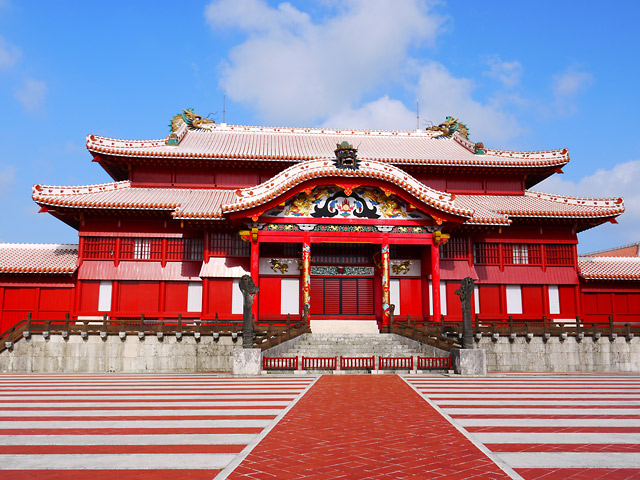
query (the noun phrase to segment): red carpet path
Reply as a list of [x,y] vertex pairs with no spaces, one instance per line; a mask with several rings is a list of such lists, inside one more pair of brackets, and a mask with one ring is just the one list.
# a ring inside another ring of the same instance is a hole
[[506,479],[511,478],[428,404],[398,376],[346,375],[325,375],[317,382],[229,476],[231,480],[303,479],[307,480],[336,479],[472,479]]

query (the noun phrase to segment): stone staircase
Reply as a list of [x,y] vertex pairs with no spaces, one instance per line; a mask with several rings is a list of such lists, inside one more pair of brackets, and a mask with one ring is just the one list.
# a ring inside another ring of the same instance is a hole
[[[321,334],[307,333],[262,353],[264,357],[297,357],[301,369],[302,357],[337,357],[338,369],[340,357],[375,357],[375,369],[349,369],[344,373],[370,373],[379,369],[379,357],[413,357],[415,370],[418,356],[439,357],[448,357],[450,353],[395,334],[353,334],[327,333]],[[336,373],[335,371],[314,369],[305,372],[310,373]],[[385,372],[408,373],[404,370],[384,370]],[[267,373],[273,373],[269,369]]]

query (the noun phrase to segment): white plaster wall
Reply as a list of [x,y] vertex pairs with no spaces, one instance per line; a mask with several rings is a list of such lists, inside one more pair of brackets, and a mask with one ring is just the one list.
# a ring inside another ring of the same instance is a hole
[[243,314],[243,298],[242,293],[239,287],[239,279],[234,279],[232,287],[232,314]]
[[390,279],[390,303],[395,305],[394,315],[401,315],[400,300],[400,279]]
[[285,315],[288,314],[299,314],[299,309],[300,297],[299,290],[299,278],[281,278],[281,314]]

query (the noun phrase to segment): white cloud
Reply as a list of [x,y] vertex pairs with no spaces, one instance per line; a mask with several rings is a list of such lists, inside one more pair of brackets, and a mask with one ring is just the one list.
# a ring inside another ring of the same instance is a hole
[[578,181],[565,180],[559,175],[555,175],[535,187],[536,190],[569,195],[592,197],[624,197],[626,211],[618,219],[619,225],[612,225],[608,227],[598,227],[582,234],[589,237],[592,243],[586,250],[595,250],[640,241],[640,188],[640,160],[617,164],[610,169],[600,169],[591,175],[584,177]]
[[[10,44],[2,37],[0,37],[0,70],[4,69],[8,69],[14,66],[22,54],[18,48]],[[0,0],[0,8],[2,5]]]
[[576,114],[577,110],[577,106],[575,105],[576,97],[590,86],[593,81],[593,77],[590,73],[577,70],[572,66],[564,72],[553,77],[551,86],[555,99],[555,106],[558,113],[566,115]]
[[27,78],[22,86],[14,91],[14,96],[23,106],[28,112],[33,112],[42,107],[47,89],[45,82],[37,80],[31,78]]
[[261,0],[216,0],[206,8],[207,20],[213,28],[228,27],[240,29],[248,33],[247,39],[230,51],[228,64],[223,69],[221,86],[231,98],[255,108],[267,121],[293,123],[311,123],[356,106],[363,95],[384,83],[400,79],[410,46],[433,41],[442,22],[441,18],[429,12],[429,4],[415,0],[404,0],[393,2],[382,0],[350,0],[337,15],[315,25],[306,14],[285,2],[274,9]]
[[470,135],[473,140],[486,142],[503,142],[520,134],[522,130],[515,118],[498,107],[490,104],[485,104],[473,99],[472,94],[475,87],[472,80],[464,78],[456,78],[441,64],[437,62],[431,62],[421,68],[417,88],[417,96],[420,102],[421,117],[437,124],[444,120],[447,115],[453,116],[469,126]]
[[484,75],[498,80],[502,83],[504,87],[512,88],[518,85],[521,79],[523,68],[521,64],[517,60],[511,61],[504,61],[498,56],[491,56],[486,60],[489,70],[483,73]]
[[416,128],[416,113],[411,111],[401,102],[397,100],[392,100],[387,95],[377,100],[367,103],[360,108],[343,110],[331,116],[323,122],[323,126],[330,128],[380,129],[383,130],[410,130]]

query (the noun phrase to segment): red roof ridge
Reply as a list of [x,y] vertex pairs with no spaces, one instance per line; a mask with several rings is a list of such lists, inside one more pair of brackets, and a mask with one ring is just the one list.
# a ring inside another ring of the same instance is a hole
[[112,182],[99,184],[64,186],[46,185],[34,184],[32,188],[32,196],[34,199],[41,196],[50,195],[68,195],[94,193],[104,191],[112,191],[121,188],[130,188],[132,183],[128,180]]
[[[507,150],[495,149],[484,147],[485,155],[508,158],[522,158],[528,160],[540,159],[557,160],[567,160],[563,163],[568,163],[570,159],[567,148],[535,151],[527,151]],[[475,146],[477,142],[472,141],[457,132],[451,137],[458,143],[463,146],[471,152],[475,152]]]
[[592,256],[592,257],[580,255],[578,257],[578,261],[591,262],[625,262],[640,263],[640,257],[607,256]]
[[78,244],[69,244],[47,243],[0,243],[0,249],[7,248],[30,249],[50,249],[73,250],[78,251]]
[[525,190],[524,195],[533,198],[539,198],[552,201],[564,200],[568,203],[576,205],[587,206],[620,208],[624,212],[624,199],[621,197],[605,197],[601,198],[572,196],[542,192],[531,190]]

